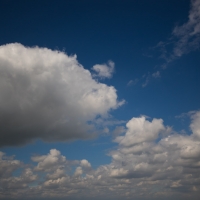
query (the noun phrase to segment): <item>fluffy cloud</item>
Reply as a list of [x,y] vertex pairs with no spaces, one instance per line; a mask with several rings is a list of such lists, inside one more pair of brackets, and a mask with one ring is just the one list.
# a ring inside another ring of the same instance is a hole
[[93,70],[97,73],[92,76],[97,77],[104,79],[102,78],[111,78],[114,72],[114,66],[115,66],[114,62],[110,61],[109,60],[108,64],[97,64],[92,67],[92,71]]
[[[48,141],[63,141],[80,138],[86,138],[93,137],[94,131],[91,126],[86,122],[94,120],[96,116],[106,116],[111,109],[115,109],[121,104],[117,100],[116,88],[97,82],[92,78],[91,73],[78,63],[76,56],[67,56],[65,53],[44,48],[35,47],[29,48],[17,43],[0,46],[0,133],[0,146],[9,145],[19,145],[24,144],[38,138]],[[115,65],[110,61],[108,73],[110,74]],[[104,73],[100,70],[100,74]]]
[[[0,182],[6,186],[1,191],[1,197],[4,198],[9,190],[9,197],[16,197],[21,198],[25,193],[30,197],[61,198],[80,199],[97,198],[97,197],[106,199],[127,198],[149,198],[160,199],[164,197],[176,199],[178,194],[181,198],[198,200],[200,192],[200,140],[196,135],[198,132],[198,123],[200,111],[192,112],[191,119],[192,119],[190,127],[192,131],[192,135],[184,135],[176,133],[169,127],[165,126],[162,119],[156,119],[150,120],[143,116],[136,118],[132,118],[126,125],[125,134],[116,137],[115,141],[119,144],[109,154],[112,158],[112,162],[107,165],[103,165],[94,170],[89,162],[86,159],[70,161],[57,150],[53,148],[47,155],[33,156],[32,160],[37,163],[35,167],[26,169],[18,177],[10,174],[20,166],[20,161],[16,161],[12,157],[0,162],[16,162],[19,164],[13,168],[7,165],[10,171]],[[38,180],[38,174],[43,175]],[[30,185],[33,181],[35,186]],[[29,175],[29,180],[26,176]]]
[[[12,155],[12,157],[8,157],[2,152],[0,152],[0,187],[5,193],[9,192],[8,193],[13,190],[23,189],[28,187],[28,184],[37,180],[38,176],[34,174],[31,168],[26,168],[26,167],[21,161],[17,160],[16,161]],[[23,169],[19,176],[13,176],[13,173],[21,169]],[[1,198],[1,194],[0,196]]]
[[198,136],[199,124],[199,110],[191,115],[192,121],[190,126],[193,132],[191,135],[183,135],[176,133],[169,127],[164,126],[162,119],[153,119],[152,122],[148,121],[145,117],[135,118],[131,119],[127,124],[127,130],[124,136],[118,136],[114,141],[119,143],[118,149],[111,152],[110,153],[113,159],[107,170],[109,171],[110,177],[121,179],[129,179],[134,184],[138,186],[149,187],[151,188],[150,183],[154,182],[153,185],[159,185],[159,188],[166,192],[173,188],[174,192],[192,191],[194,190],[200,192],[199,183],[200,185],[200,178],[199,174],[200,170],[200,140]]
[[48,155],[38,156],[34,156],[30,159],[35,162],[38,162],[38,164],[35,168],[35,170],[40,171],[44,171],[46,172],[62,168],[67,162],[66,157],[62,156],[60,152],[61,151],[59,151],[55,149],[51,149],[49,154]]
[[84,160],[81,160],[80,164],[83,168],[88,169],[92,168],[91,167],[91,165],[87,160],[83,159]]
[[126,125],[128,131],[127,131],[125,136],[120,136],[115,139],[116,142],[119,142],[120,145],[127,146],[132,146],[132,145],[144,142],[151,141],[155,140],[161,132],[165,130],[164,126],[163,125],[163,120],[161,119],[153,119],[153,121],[151,122],[147,121],[143,115],[142,117],[138,118],[132,118]]

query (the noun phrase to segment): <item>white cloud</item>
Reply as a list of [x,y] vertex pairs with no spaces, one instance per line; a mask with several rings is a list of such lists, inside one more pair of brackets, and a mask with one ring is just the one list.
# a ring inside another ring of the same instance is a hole
[[[150,194],[152,198],[172,198],[176,199],[177,194],[181,195],[189,194],[191,199],[198,200],[200,192],[200,138],[196,137],[196,130],[198,130],[198,122],[199,111],[192,112],[191,130],[194,132],[190,135],[182,135],[175,132],[170,128],[164,125],[162,119],[156,119],[150,120],[144,116],[136,118],[132,118],[126,125],[127,129],[123,128],[124,135],[117,136],[115,141],[119,144],[108,153],[112,158],[112,162],[107,165],[103,165],[94,170],[88,160],[85,159],[70,161],[57,150],[53,148],[48,155],[33,156],[32,160],[37,163],[36,167],[27,168],[23,165],[25,169],[19,176],[12,175],[13,170],[18,169],[20,164],[14,169],[10,164],[6,166],[12,170],[2,179],[0,179],[1,186],[4,185],[1,190],[0,196],[2,199],[7,196],[20,199],[25,193],[27,197],[48,198],[79,198],[86,199],[90,198],[113,199],[119,198],[120,199],[133,196],[139,199],[141,194],[144,198],[148,198]],[[0,170],[3,162],[18,161],[11,157],[1,161]],[[34,186],[29,185],[34,181]]]
[[[33,174],[33,172],[31,168],[26,168],[26,165],[25,165],[19,160],[14,159],[14,156],[8,157],[4,154],[6,153],[0,152],[0,186],[1,190],[10,192],[9,191],[27,188],[29,183],[36,181],[38,177],[37,175]],[[19,176],[13,176],[13,173],[17,171],[18,170],[20,170],[23,169]],[[0,196],[1,198],[1,194]]]
[[[199,111],[193,112],[191,125],[190,126],[193,131],[192,135],[182,135],[175,133],[171,128],[163,126],[163,121],[160,119],[153,119],[152,122],[148,121],[145,117],[133,118],[127,124],[127,130],[124,136],[118,136],[114,141],[119,143],[118,149],[109,152],[113,159],[112,163],[108,167],[109,175],[118,179],[129,179],[133,185],[137,185],[139,190],[150,184],[153,181],[161,190],[165,191],[165,188],[175,188],[182,192],[182,187],[186,191],[193,190],[194,187],[200,193],[200,188],[195,186],[200,183],[199,169],[200,165],[199,159],[200,157],[200,138],[196,137],[198,130]],[[165,132],[165,134],[158,134]],[[158,142],[154,141],[158,139]],[[173,191],[171,191],[172,195]]]
[[83,174],[83,171],[81,167],[77,167],[74,174],[75,176],[79,176]]
[[97,64],[92,67],[92,71],[93,70],[97,73],[92,75],[95,77],[98,77],[103,79],[104,78],[111,78],[114,72],[114,66],[115,66],[114,62],[110,61],[109,60],[108,64]]
[[[80,138],[88,138],[94,136],[92,126],[87,124],[88,121],[93,121],[96,116],[106,116],[111,109],[115,109],[123,103],[117,101],[116,88],[95,81],[88,70],[84,69],[82,65],[78,63],[76,56],[67,56],[65,53],[37,47],[29,48],[17,43],[0,46],[0,127],[1,134],[0,137],[0,146],[9,145],[17,145],[24,144],[38,138],[48,141],[63,141]],[[114,63],[109,62],[108,72],[109,76],[114,68]],[[100,70],[100,75],[105,72]]]
[[91,164],[85,159],[81,160],[80,164],[82,167],[86,169],[91,168]]
[[155,140],[161,132],[165,130],[165,128],[163,124],[163,120],[161,119],[153,119],[152,122],[147,121],[143,115],[142,117],[138,118],[133,118],[126,124],[127,130],[125,137],[124,136],[120,136],[115,139],[116,142],[119,142],[120,145],[127,146],[131,146],[140,143],[144,142],[151,141]]

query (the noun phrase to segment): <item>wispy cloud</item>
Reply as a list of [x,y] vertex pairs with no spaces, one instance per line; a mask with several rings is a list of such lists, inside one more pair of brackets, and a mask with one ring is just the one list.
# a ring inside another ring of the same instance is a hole
[[184,55],[196,50],[199,49],[200,45],[200,0],[191,0],[191,4],[188,19],[188,21],[181,25],[175,27],[172,32],[170,37],[165,41],[161,41],[152,49],[159,49],[160,53],[160,58],[164,60],[165,61],[161,64],[160,69],[155,72],[153,72],[151,77],[148,73],[146,76],[145,81],[142,85],[143,87],[147,86],[150,81],[150,77],[156,78],[161,77],[161,71],[167,68],[169,64],[176,60]]
[[127,83],[127,87],[128,86],[136,85],[137,84],[139,80],[137,78],[133,80],[131,80]]
[[[200,45],[200,0],[192,0],[191,3],[191,7],[189,12],[188,21],[182,25],[178,26],[176,26],[173,30],[170,38],[165,42],[159,42],[157,46],[161,51],[162,52],[161,57],[162,58],[167,62],[165,63],[164,63],[162,67],[166,69],[167,65],[176,59],[179,58],[185,54],[187,54],[194,50],[199,49]],[[168,50],[167,47],[168,47],[172,45],[172,49]]]
[[157,71],[151,74],[149,71],[146,75],[145,73],[142,78],[145,80],[142,85],[142,87],[146,87],[152,79],[157,79],[161,77],[161,72],[159,71]]

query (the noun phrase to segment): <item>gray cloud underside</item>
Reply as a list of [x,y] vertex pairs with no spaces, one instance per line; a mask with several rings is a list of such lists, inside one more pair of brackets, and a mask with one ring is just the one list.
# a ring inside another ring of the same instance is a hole
[[105,117],[111,109],[115,109],[123,103],[117,101],[116,88],[98,82],[93,79],[91,73],[78,63],[76,56],[68,56],[63,52],[55,51],[45,48],[41,48],[37,47],[29,48],[17,43],[0,46],[0,136],[0,146],[25,144],[39,138],[48,141],[65,141],[73,139],[83,139],[90,138],[95,136],[95,131],[92,125],[88,125],[88,120],[90,123],[98,116]]
[[[37,155],[30,157],[34,165],[27,165],[13,157],[8,158],[3,152],[0,152],[0,188],[1,186],[0,198],[2,199],[7,197],[12,198],[21,199],[25,194],[27,198],[38,198],[43,199],[47,198],[84,199],[132,199],[133,197],[137,199],[194,199],[198,200],[200,192],[200,111],[196,111],[191,113],[191,122],[190,126],[192,133],[191,135],[182,135],[176,132],[170,127],[164,125],[162,119],[153,119],[151,122],[144,117],[133,118],[126,124],[125,133],[122,135],[117,135],[114,141],[119,145],[108,154],[112,157],[112,162],[107,165],[103,165],[94,170],[91,164],[86,159],[78,160],[69,160],[56,149],[51,149],[48,155]],[[22,169],[21,175],[11,175],[18,169]]]

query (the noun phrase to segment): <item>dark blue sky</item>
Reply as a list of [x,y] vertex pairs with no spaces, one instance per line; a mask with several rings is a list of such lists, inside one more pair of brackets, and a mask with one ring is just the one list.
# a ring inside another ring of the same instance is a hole
[[[34,123],[38,128],[29,132],[30,138],[16,131],[15,137],[8,130],[1,138],[11,138],[2,142],[0,150],[10,155],[16,155],[16,159],[27,163],[40,162],[36,159],[31,161],[30,157],[36,154],[45,155],[54,147],[70,160],[76,160],[87,159],[92,165],[93,169],[97,170],[100,165],[113,165],[116,169],[120,166],[113,162],[114,157],[112,152],[117,149],[121,149],[124,144],[120,144],[113,132],[119,126],[124,128],[123,134],[128,135],[125,125],[131,118],[143,115],[150,116],[145,119],[150,121],[154,118],[163,119],[165,127],[170,126],[173,130],[170,134],[188,135],[195,134],[196,126],[191,130],[191,119],[196,119],[200,108],[200,53],[199,49],[200,39],[200,17],[198,11],[200,7],[199,0],[183,0],[179,1],[169,0],[73,0],[61,0],[57,1],[39,0],[30,1],[22,0],[0,0],[0,46],[12,43],[19,43],[28,48],[46,48],[55,51],[64,51],[68,56],[76,55],[79,63],[92,74],[92,78],[98,83],[103,83],[107,86],[113,86],[117,91],[118,101],[125,100],[124,104],[116,109],[113,105],[108,107],[106,113],[110,114],[110,118],[103,118],[103,125],[96,124],[96,139],[87,139],[81,136],[72,136],[73,142],[69,139],[55,139],[60,130],[56,128],[51,140],[41,132],[45,130],[47,125],[40,129],[41,124]],[[111,72],[110,77],[94,75],[94,65],[104,65],[109,69],[109,61],[114,62],[114,71]],[[5,118],[5,116],[21,116],[11,105],[8,114],[3,102],[0,111],[7,114],[0,117],[2,130],[6,130],[3,125],[12,121],[11,117]],[[2,69],[1,74],[5,78],[4,67],[4,61],[13,59],[10,54],[0,60]],[[76,89],[75,83],[68,86],[73,90],[85,90],[80,86],[88,83],[80,82]],[[92,124],[98,123],[95,121],[101,114],[102,107],[95,115],[93,119],[88,118]],[[84,168],[84,164],[79,164],[83,172],[82,177],[87,173],[89,169]],[[71,128],[67,128],[66,135],[75,134]],[[86,80],[78,78],[78,72],[71,76],[78,80]],[[53,90],[58,91],[58,86],[48,85]],[[45,63],[34,61],[40,68]],[[22,95],[15,87],[13,94]],[[63,115],[68,117],[68,112],[77,113],[71,109]],[[156,141],[160,140],[164,136],[160,133]],[[20,142],[8,142],[13,138]],[[82,115],[80,114],[77,119],[77,125]],[[16,119],[8,126],[14,126]],[[58,61],[54,68],[61,66]],[[7,77],[15,77],[16,72]],[[54,121],[43,120],[49,123],[54,123]],[[46,96],[47,102],[52,96]],[[21,130],[27,126],[25,122]],[[44,89],[43,94],[49,93]],[[21,59],[28,60],[28,56]],[[88,109],[91,105],[84,105]],[[125,170],[132,170],[125,166]],[[77,168],[77,175],[81,169]],[[39,182],[35,181],[35,185],[39,185]],[[195,15],[197,18],[188,18]],[[19,77],[23,79],[24,73]],[[43,173],[51,173],[44,170]],[[124,191],[128,192],[128,186]],[[55,80],[54,85],[59,81]],[[31,115],[30,119],[35,118]],[[39,131],[36,135],[35,130]],[[25,97],[29,96],[28,92]]]

